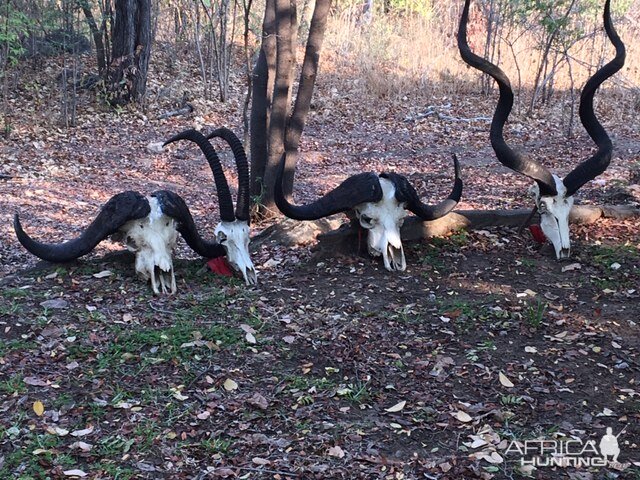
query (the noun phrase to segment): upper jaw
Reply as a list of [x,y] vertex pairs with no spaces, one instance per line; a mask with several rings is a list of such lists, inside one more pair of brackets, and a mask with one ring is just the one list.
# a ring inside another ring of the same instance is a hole
[[404,253],[402,245],[398,248],[389,243],[387,246],[386,251],[383,257],[385,268],[390,271],[404,271],[406,268],[406,262]]
[[241,274],[244,280],[246,285],[257,285],[257,275],[253,264],[250,260],[247,262],[243,262],[242,266],[234,262],[230,261],[229,262],[230,265],[236,273]]
[[404,271],[406,268],[406,260],[401,242],[398,247],[389,242],[388,242],[381,248],[377,248],[370,245],[368,249],[371,256],[380,256],[382,255],[385,268],[389,271]]
[[251,267],[250,267],[245,268],[242,272],[243,278],[244,278],[246,285],[256,285],[257,283],[257,275],[255,270],[252,265]]

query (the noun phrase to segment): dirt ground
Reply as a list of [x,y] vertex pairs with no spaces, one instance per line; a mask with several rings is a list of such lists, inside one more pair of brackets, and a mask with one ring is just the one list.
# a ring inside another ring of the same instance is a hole
[[[110,196],[128,188],[147,193],[165,187],[179,192],[188,202],[201,229],[211,232],[217,216],[209,170],[194,148],[183,145],[155,154],[146,147],[194,124],[238,127],[237,101],[215,109],[204,103],[193,118],[157,120],[162,103],[146,114],[125,112],[118,115],[93,108],[88,97],[80,111],[80,126],[72,129],[45,128],[47,112],[29,102],[9,142],[3,143],[0,188],[0,328],[0,478],[185,479],[225,478],[274,479],[511,479],[515,478],[640,479],[640,220],[603,220],[588,226],[573,226],[572,261],[557,263],[549,247],[536,245],[529,235],[502,228],[465,232],[405,245],[408,267],[403,273],[387,273],[380,261],[361,254],[333,255],[306,247],[261,246],[253,253],[260,285],[248,289],[242,282],[200,271],[203,263],[181,244],[177,254],[178,294],[154,298],[149,287],[135,277],[129,256],[107,241],[82,260],[66,265],[38,264],[16,241],[10,221],[19,210],[25,229],[37,238],[60,241],[78,233]],[[334,96],[320,84],[318,104],[306,132],[296,188],[297,199],[310,199],[356,171],[390,169],[409,175],[427,200],[435,201],[450,189],[450,153],[457,152],[463,163],[465,193],[461,208],[511,208],[528,206],[525,181],[494,162],[486,136],[487,122],[405,121],[426,105],[385,105],[362,109]],[[605,467],[522,467],[512,442],[531,440],[599,442],[609,426],[618,437],[620,461]],[[618,149],[611,169],[580,192],[581,203],[637,202],[628,186],[636,183],[639,138],[631,120],[604,112]],[[549,165],[564,172],[591,150],[583,134],[569,141],[537,117],[520,130],[522,141],[538,128],[547,134],[532,140],[533,151]],[[461,97],[447,114],[467,118],[490,114],[493,100]],[[232,157],[223,157],[231,177]]]

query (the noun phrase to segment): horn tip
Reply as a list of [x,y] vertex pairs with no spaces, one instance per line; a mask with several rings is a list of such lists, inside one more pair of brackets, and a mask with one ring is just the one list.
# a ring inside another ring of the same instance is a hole
[[189,128],[173,136],[163,143],[163,147],[170,143],[172,143],[179,140],[192,139],[197,136],[198,136],[199,132],[193,128]]
[[454,152],[453,154],[454,170],[456,179],[460,178],[460,166],[458,158],[456,154]]

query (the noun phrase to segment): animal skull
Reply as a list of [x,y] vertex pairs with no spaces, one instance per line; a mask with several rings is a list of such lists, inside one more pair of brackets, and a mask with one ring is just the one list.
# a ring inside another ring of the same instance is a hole
[[543,165],[535,159],[519,150],[512,149],[504,139],[504,126],[512,110],[514,97],[509,79],[501,68],[472,52],[467,41],[467,26],[471,0],[465,0],[460,20],[457,38],[459,50],[462,58],[467,64],[491,76],[499,85],[499,96],[490,127],[490,140],[497,159],[505,166],[535,181],[536,185],[530,190],[534,195],[536,207],[540,214],[542,230],[552,243],[558,260],[569,258],[570,252],[569,227],[569,216],[573,203],[573,196],[582,186],[604,172],[609,165],[612,157],[613,145],[611,139],[595,114],[594,105],[594,95],[603,82],[620,70],[624,66],[626,55],[625,45],[619,37],[612,22],[610,8],[610,0],[605,1],[603,17],[604,28],[609,40],[615,48],[616,54],[609,62],[599,68],[587,81],[581,91],[580,98],[579,117],[584,128],[597,147],[597,151],[574,168],[562,179],[552,173]]
[[224,249],[229,263],[233,268],[241,273],[247,285],[255,285],[257,282],[257,276],[249,253],[250,229],[247,221],[237,220],[230,222],[222,221],[216,227],[214,231],[217,241]]
[[51,244],[40,242],[32,238],[23,230],[17,213],[14,217],[14,227],[18,240],[29,252],[46,261],[57,263],[69,262],[89,253],[101,242],[110,236],[125,243],[128,249],[135,253],[135,268],[140,277],[151,281],[154,294],[167,293],[175,293],[177,289],[172,260],[172,254],[179,232],[190,247],[199,254],[207,258],[216,258],[225,254],[225,249],[217,243],[205,240],[199,235],[192,216],[184,200],[174,192],[162,190],[145,197],[138,192],[126,191],[115,195],[105,204],[91,224],[85,228],[79,236],[63,243]]
[[335,188],[314,202],[301,205],[294,205],[284,196],[283,185],[284,172],[286,167],[286,156],[283,155],[277,175],[274,192],[274,199],[278,209],[288,217],[298,220],[314,220],[341,212],[353,211],[362,227],[368,231],[368,251],[373,256],[382,256],[386,270],[392,271],[404,271],[407,267],[401,239],[400,229],[409,210],[424,221],[432,221],[449,213],[460,200],[463,187],[458,159],[453,154],[454,170],[454,185],[448,197],[434,206],[422,203],[416,190],[405,176],[390,172],[379,174],[369,172],[352,175]]
[[368,250],[370,255],[375,256],[382,255],[385,268],[391,271],[404,271],[406,267],[406,262],[401,240],[400,229],[407,214],[405,202],[401,203],[395,198],[395,188],[391,181],[384,178],[379,178],[383,193],[382,199],[376,203],[366,203],[356,206],[354,210],[361,226],[368,231]]
[[535,203],[541,218],[541,228],[546,237],[550,240],[554,247],[557,259],[562,260],[570,257],[570,242],[569,217],[574,201],[573,196],[566,196],[567,190],[562,180],[557,175],[553,174],[558,194],[554,196],[541,196],[539,187],[536,183],[531,189],[534,196]]
[[[257,283],[257,275],[249,253],[250,232],[249,195],[249,176],[248,161],[241,141],[232,131],[226,128],[218,128],[206,137],[192,129],[184,131],[168,140],[164,145],[180,140],[189,140],[196,143],[202,151],[212,171],[217,190],[221,221],[216,227],[214,231],[218,244],[224,252],[231,267],[242,274],[246,284],[251,285]],[[227,142],[231,148],[234,155],[238,176],[238,194],[235,211],[233,207],[233,200],[219,159],[213,147],[208,140],[215,137],[219,137]]]
[[149,215],[141,219],[127,222],[122,228],[120,234],[125,241],[127,249],[135,253],[135,270],[142,279],[151,281],[152,290],[156,294],[176,293],[177,289],[172,259],[172,254],[177,241],[176,221],[163,213],[157,198],[153,197],[146,197],[151,210]]

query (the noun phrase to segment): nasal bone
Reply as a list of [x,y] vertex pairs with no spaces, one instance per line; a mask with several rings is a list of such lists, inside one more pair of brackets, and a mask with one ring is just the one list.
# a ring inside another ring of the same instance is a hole
[[571,245],[569,229],[568,220],[563,228],[559,228],[560,246],[560,250],[558,255],[558,259],[566,259],[570,257],[570,245]]
[[389,245],[398,250],[402,248],[402,244],[401,240],[400,235],[395,233],[387,234],[385,241],[386,240]]

